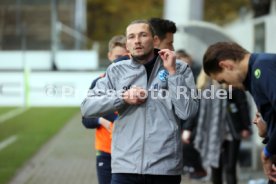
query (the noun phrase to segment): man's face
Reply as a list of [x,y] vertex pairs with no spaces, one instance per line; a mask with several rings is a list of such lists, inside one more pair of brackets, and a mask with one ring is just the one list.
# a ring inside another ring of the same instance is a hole
[[138,24],[133,24],[128,26],[126,30],[126,34],[127,40],[126,45],[128,50],[132,56],[133,58],[137,58],[139,60],[147,60],[153,53],[153,36],[149,29],[149,25],[144,23],[136,23]]
[[215,73],[211,73],[210,76],[213,79],[217,81],[221,84],[231,85],[236,88],[241,89],[245,89],[243,82],[245,78],[238,64],[230,60],[220,61],[219,65],[222,69],[222,71]]
[[266,133],[267,127],[265,122],[262,118],[259,112],[257,112],[253,121],[254,125],[255,123],[258,129],[258,133],[260,137],[265,137],[266,135]]
[[174,38],[174,34],[172,33],[166,33],[166,37],[162,40],[161,40],[158,38],[157,44],[155,46],[156,48],[161,49],[169,49],[173,51],[174,51],[174,45],[173,47]]
[[210,77],[215,80],[219,83],[221,84],[232,85],[234,88],[243,89],[245,88],[243,84],[243,81],[239,75],[238,72],[230,71],[226,69],[224,69],[220,72],[215,74],[210,74]]
[[111,62],[120,57],[123,56],[127,55],[128,53],[126,49],[126,48],[119,46],[114,47],[111,51],[108,52],[108,58]]

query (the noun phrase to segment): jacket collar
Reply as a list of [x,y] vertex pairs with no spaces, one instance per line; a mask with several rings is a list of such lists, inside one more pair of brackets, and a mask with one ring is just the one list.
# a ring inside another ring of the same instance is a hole
[[247,90],[251,92],[251,82],[253,67],[254,64],[257,56],[257,54],[252,53],[249,59],[248,66],[248,72],[246,77],[243,83],[246,89]]

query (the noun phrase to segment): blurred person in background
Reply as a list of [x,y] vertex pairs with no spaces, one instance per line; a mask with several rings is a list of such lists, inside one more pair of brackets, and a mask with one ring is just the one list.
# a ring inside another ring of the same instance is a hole
[[[200,179],[208,175],[206,171],[202,165],[202,161],[199,152],[194,147],[194,142],[193,142],[195,137],[198,114],[196,116],[183,122],[183,130],[182,134],[183,148],[183,161],[184,169],[183,167],[184,174],[188,173],[190,178],[193,179]],[[188,64],[191,68],[193,73],[194,73],[192,66],[193,66],[193,62],[192,58],[185,50],[181,49],[176,51],[176,58]]]
[[176,26],[174,22],[169,20],[158,18],[152,18],[148,20],[154,31],[155,36],[157,36],[157,37],[154,41],[154,47],[160,49],[169,49],[173,51],[174,51],[174,45],[173,47],[174,38],[174,34],[175,34],[177,30]]
[[262,53],[251,53],[236,43],[232,42],[220,42],[210,45],[204,55],[203,62],[204,71],[213,79],[221,83],[224,83],[240,89],[247,90],[250,92],[257,106],[258,110],[267,124],[267,134],[268,140],[266,145],[261,152],[261,159],[265,175],[272,181],[276,182],[276,168],[273,164],[272,157],[276,155],[276,89],[275,85],[276,77],[276,54]]
[[184,174],[189,174],[190,179],[200,179],[206,176],[207,176],[207,172],[203,166],[201,156],[199,152],[194,146],[194,141],[196,133],[196,129],[198,117],[198,113],[195,117],[185,121],[183,124],[182,140],[183,142],[183,166],[184,164],[183,170]]
[[[82,122],[85,127],[89,129],[96,129],[95,136],[96,161],[96,165],[98,180],[99,184],[111,184],[111,151],[112,129],[114,120],[117,118],[117,112],[113,113],[110,113],[102,117],[96,118],[88,118],[82,117]],[[125,36],[121,35],[113,36],[109,42],[109,50],[107,55],[108,59],[112,62],[117,60],[123,57],[128,56],[128,52],[126,49],[126,40]],[[93,89],[100,78],[104,77],[104,74],[93,81],[89,89]]]
[[[191,71],[186,64],[178,61],[176,62],[174,52],[168,49],[163,49],[159,51],[154,48],[154,43],[155,37],[151,26],[148,21],[142,20],[135,20],[126,27],[127,48],[131,55],[131,59],[112,64],[107,70],[106,76],[98,81],[95,88],[89,91],[89,95],[83,102],[81,108],[82,114],[86,117],[97,116],[118,110],[119,117],[115,122],[113,131],[112,148],[112,184],[142,184],[146,183],[157,184],[180,184],[181,180],[182,163],[181,140],[181,132],[180,119],[187,119],[195,114],[197,110],[198,103],[197,99],[185,98],[184,95],[177,97],[176,89],[179,85],[188,88],[187,96],[192,94],[188,93],[195,88],[194,80]],[[150,89],[168,89],[170,94],[165,98],[155,98],[151,96],[159,91]],[[111,92],[112,88],[114,90],[123,90],[119,95],[116,91]]]
[[[200,152],[204,167],[211,167],[211,179],[213,184],[223,184],[223,173],[225,173],[226,183],[229,184],[237,184],[237,178],[236,167],[238,158],[241,139],[249,137],[250,133],[250,122],[248,106],[246,95],[242,90],[233,89],[232,91],[227,91],[227,98],[207,98],[201,95],[197,129],[195,140],[195,146]],[[210,90],[214,89],[216,94],[218,90],[227,90],[223,86],[217,83],[207,76],[203,70],[202,70],[198,78],[197,83],[198,89],[205,90]],[[233,98],[228,98],[230,94]]]
[[253,120],[253,124],[255,124],[258,130],[258,135],[262,138],[264,138],[263,143],[266,143],[267,139],[266,141],[267,127],[266,122],[264,121],[260,113],[258,112],[257,111]]
[[176,55],[177,59],[181,60],[187,63],[191,68],[195,78],[196,79],[200,72],[201,68],[201,67],[196,64],[193,60],[193,58],[190,54],[185,51],[187,50],[181,49],[176,51]]
[[185,62],[191,67],[192,67],[193,63],[192,57],[184,50],[182,49],[178,50],[176,52],[176,58],[181,60]]
[[[173,47],[174,38],[174,34],[177,30],[176,26],[174,22],[169,20],[158,18],[152,18],[148,20],[154,30],[155,36],[157,37],[154,42],[154,47],[158,49],[169,49],[173,51],[174,51],[174,45]],[[191,171],[192,168],[193,170],[194,171],[189,173],[191,178],[200,178],[206,176],[206,172],[202,167],[201,163],[200,156],[197,151],[193,148],[193,144],[187,144],[186,140],[184,141],[183,150],[183,154],[184,168],[190,168],[187,170]],[[187,64],[191,67],[192,62],[192,58],[185,52],[186,53],[180,52],[182,53],[176,52],[176,58],[182,61],[183,61],[184,58],[186,64]],[[194,122],[189,120],[187,120],[187,122],[182,120],[181,122],[185,128],[184,127],[184,131],[190,135],[191,131],[191,130],[194,126]]]

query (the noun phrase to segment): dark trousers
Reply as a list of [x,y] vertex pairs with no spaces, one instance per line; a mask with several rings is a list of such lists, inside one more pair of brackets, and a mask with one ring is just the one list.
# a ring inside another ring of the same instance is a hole
[[225,175],[226,181],[227,184],[237,184],[236,167],[239,153],[240,141],[241,140],[235,140],[231,141],[224,141],[223,145],[222,146],[222,151],[220,156],[219,167],[217,168],[212,168],[212,183],[215,184],[223,184],[223,171],[225,171]]
[[136,174],[118,173],[113,173],[112,176],[112,180],[111,184],[180,184],[181,180],[181,175],[172,175],[174,176],[168,175],[148,175]]
[[199,152],[195,149],[194,145],[192,143],[190,144],[183,144],[183,164],[184,166],[193,167],[195,171],[196,172],[205,171],[202,165],[201,157]]
[[98,154],[96,160],[96,166],[97,170],[98,182],[100,184],[110,184],[111,182],[111,175],[112,177],[111,170],[111,155],[108,153],[98,151],[97,154]]

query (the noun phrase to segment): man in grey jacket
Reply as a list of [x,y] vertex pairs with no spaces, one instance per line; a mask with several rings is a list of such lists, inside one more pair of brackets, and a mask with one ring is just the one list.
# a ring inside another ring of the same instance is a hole
[[187,119],[196,113],[198,106],[198,100],[192,97],[192,93],[195,89],[194,79],[191,71],[187,64],[176,61],[174,52],[168,49],[156,50],[153,45],[155,39],[152,28],[148,22],[143,20],[136,20],[129,24],[126,30],[127,43],[127,47],[132,57],[132,59],[113,64],[107,69],[105,78],[99,79],[94,89],[90,90],[88,95],[81,105],[81,110],[84,117],[93,117],[102,116],[107,113],[118,111],[119,116],[114,125],[112,141],[112,184],[169,184],[179,184],[181,181],[182,159],[182,151],[180,119]]

